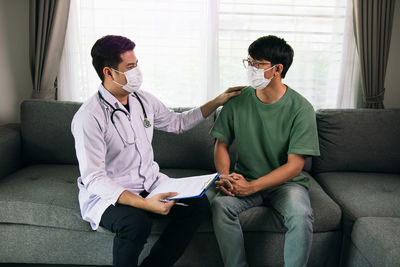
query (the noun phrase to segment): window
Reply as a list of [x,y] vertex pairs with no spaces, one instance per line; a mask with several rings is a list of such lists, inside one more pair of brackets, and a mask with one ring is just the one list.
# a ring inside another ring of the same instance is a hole
[[248,85],[246,71],[243,67],[241,60],[247,57],[247,49],[251,42],[259,37],[270,34],[282,37],[292,46],[295,52],[294,61],[283,82],[302,94],[317,108],[332,108],[336,107],[343,46],[343,38],[347,0],[330,1],[290,0],[273,1],[259,0],[240,1],[230,0],[145,0],[122,0],[110,2],[103,0],[72,0],[66,39],[59,80],[60,86],[59,99],[83,101],[96,92],[100,81],[91,64],[90,49],[98,38],[108,34],[118,34],[128,37],[136,43],[135,51],[144,76],[143,89],[153,93],[169,107],[184,106],[188,107],[200,105],[229,87],[239,85]]

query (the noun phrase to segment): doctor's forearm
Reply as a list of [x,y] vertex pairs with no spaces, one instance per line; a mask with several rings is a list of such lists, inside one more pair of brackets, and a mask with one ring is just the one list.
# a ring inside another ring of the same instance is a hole
[[218,99],[214,99],[206,103],[200,107],[203,117],[206,118],[210,115],[221,105],[217,100]]
[[245,88],[243,87],[245,86],[236,86],[238,87],[233,87],[229,88],[212,100],[201,106],[201,110],[204,118],[206,118],[215,111],[218,107],[223,105],[233,97],[241,94],[241,89]]
[[127,205],[143,209],[145,205],[145,202],[143,198],[129,191],[126,190],[122,192],[117,201],[117,203],[125,205]]

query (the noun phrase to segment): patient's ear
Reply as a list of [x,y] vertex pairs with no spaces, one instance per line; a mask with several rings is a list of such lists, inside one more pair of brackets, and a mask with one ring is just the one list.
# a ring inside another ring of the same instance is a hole
[[276,67],[276,71],[280,76],[282,73],[284,68],[282,64],[277,64]]

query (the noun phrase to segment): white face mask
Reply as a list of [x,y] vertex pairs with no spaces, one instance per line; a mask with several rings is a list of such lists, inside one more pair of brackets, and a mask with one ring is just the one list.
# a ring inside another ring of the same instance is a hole
[[264,73],[269,70],[275,67],[275,65],[270,68],[265,70],[263,69],[259,69],[255,67],[251,66],[248,66],[247,71],[248,76],[248,80],[251,86],[256,89],[264,89],[269,84],[273,77],[269,78],[271,79],[267,79],[264,77]]
[[125,90],[130,93],[136,92],[140,87],[143,81],[142,73],[141,72],[138,65],[136,67],[130,70],[125,72],[121,72],[117,70],[113,69],[113,70],[117,72],[125,75],[127,82],[125,85],[123,85],[113,80],[113,82],[117,84],[123,88]]

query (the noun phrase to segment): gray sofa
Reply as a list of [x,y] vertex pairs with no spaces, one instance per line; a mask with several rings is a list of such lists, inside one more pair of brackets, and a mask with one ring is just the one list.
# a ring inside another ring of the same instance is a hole
[[343,229],[344,237],[343,241],[341,266],[400,266],[400,110],[318,110],[317,119],[321,156],[313,158],[313,175],[328,194],[340,205],[343,212]]
[[[111,265],[113,234],[104,229],[92,231],[88,224],[81,219],[78,205],[76,179],[79,174],[70,127],[73,115],[78,109],[81,103],[37,100],[27,100],[21,104],[21,124],[0,125],[0,263],[30,263],[96,265]],[[375,258],[367,258],[372,254],[378,254],[377,264],[382,262],[382,256],[388,256],[388,262],[399,263],[397,256],[386,252],[385,248],[399,248],[398,239],[390,239],[393,230],[399,230],[398,218],[385,218],[381,217],[398,217],[399,191],[399,141],[386,139],[390,147],[386,150],[377,150],[368,163],[363,165],[362,158],[352,159],[353,152],[357,157],[359,152],[348,146],[349,140],[341,140],[341,128],[334,127],[340,134],[330,132],[329,119],[324,126],[324,118],[343,119],[343,125],[347,125],[346,118],[341,111],[324,111],[317,114],[322,156],[314,160],[312,168],[309,159],[304,170],[306,174],[312,173],[310,195],[315,218],[312,250],[308,266],[339,266],[340,259],[350,266],[360,266],[364,263],[375,264]],[[179,136],[173,134],[155,131],[153,142],[155,157],[163,172],[172,177],[181,177],[215,172],[213,165],[213,152],[214,140],[208,133],[215,119],[215,113],[195,128]],[[242,213],[240,219],[243,227],[249,266],[282,266],[285,228],[278,213],[267,207],[256,207]],[[205,220],[176,266],[223,266],[210,220]],[[383,195],[376,200],[391,200],[383,206],[387,213],[348,213],[353,208],[359,210],[353,198],[341,197],[343,192],[363,198],[362,194],[366,194],[363,205],[366,209],[373,204],[374,188],[363,188],[365,174],[367,181],[376,185],[376,192]],[[145,255],[160,233],[166,221],[160,220],[154,224],[150,238],[141,257]],[[363,173],[357,168],[341,169],[337,167],[343,155],[345,156],[345,166],[350,166],[353,160],[361,166],[369,167]],[[378,238],[385,245],[371,253],[374,243],[370,242],[365,246],[359,245]],[[366,150],[371,147],[361,143],[367,140],[354,138],[350,130],[348,137]],[[330,147],[331,143],[328,138],[345,142],[344,147]],[[388,132],[393,140],[399,137],[399,126],[395,126],[397,130]],[[394,111],[397,116],[388,118],[398,125],[399,111]],[[384,159],[391,156],[398,164],[387,163]],[[330,149],[345,149],[344,155],[335,150],[332,157]],[[211,199],[216,192],[210,189],[207,195]],[[354,118],[365,111],[353,111]],[[387,242],[382,236],[384,232],[392,242]],[[369,169],[371,164],[378,164],[379,168]],[[230,153],[234,162],[234,145]],[[386,163],[392,166],[389,175]],[[353,225],[354,218],[360,218]],[[386,114],[379,115],[386,119]],[[352,120],[348,125],[354,125]]]

